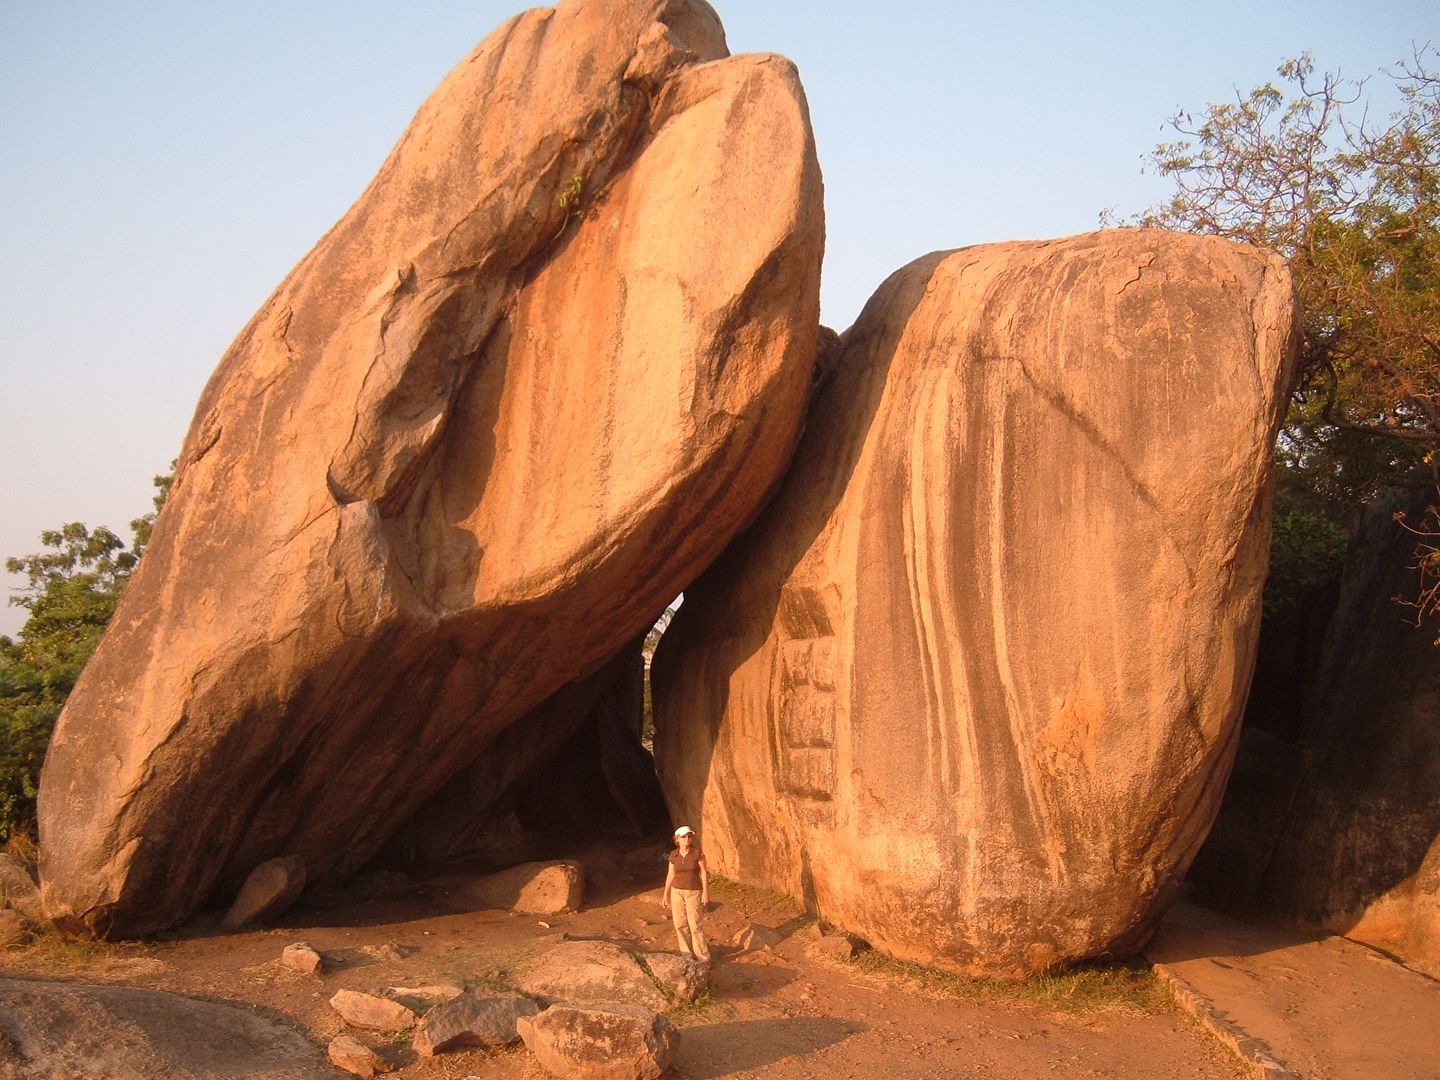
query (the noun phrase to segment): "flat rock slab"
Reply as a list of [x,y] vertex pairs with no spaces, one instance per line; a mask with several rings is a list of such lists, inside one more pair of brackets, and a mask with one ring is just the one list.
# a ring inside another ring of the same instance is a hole
[[316,1047],[296,1032],[237,1008],[156,991],[121,987],[0,979],[0,1080],[226,1080],[242,1076],[249,1080],[333,1080],[337,1076]]
[[662,1012],[668,1005],[666,995],[630,952],[611,943],[596,941],[563,942],[540,956],[518,979],[519,987],[525,992],[547,1000],[573,1003],[624,1002]]
[[1255,1063],[1265,1055],[1292,1074],[1329,1080],[1413,1080],[1440,1075],[1440,983],[1413,971],[1364,946],[1338,936],[1323,936],[1248,924],[1184,902],[1171,909],[1145,954],[1159,972],[1191,992],[1179,994],[1213,1030],[1233,1029],[1222,1037]]

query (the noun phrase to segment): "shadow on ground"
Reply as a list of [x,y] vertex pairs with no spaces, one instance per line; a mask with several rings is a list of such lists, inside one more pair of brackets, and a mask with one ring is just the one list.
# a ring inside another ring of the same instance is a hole
[[865,1028],[826,1016],[746,1020],[691,1026],[682,1029],[680,1051],[675,1065],[691,1080],[708,1080],[746,1070],[761,1068],[791,1057],[802,1057],[840,1042]]

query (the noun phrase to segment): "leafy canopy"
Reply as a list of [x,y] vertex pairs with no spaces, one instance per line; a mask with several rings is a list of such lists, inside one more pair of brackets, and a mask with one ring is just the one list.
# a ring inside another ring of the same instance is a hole
[[30,614],[15,640],[0,634],[0,843],[16,830],[27,830],[33,820],[39,773],[53,727],[65,700],[95,648],[146,545],[156,516],[168,493],[172,477],[156,477],[155,511],[131,522],[132,538],[129,548],[111,529],[72,522],[41,534],[43,552],[6,559],[6,569],[27,579],[10,601]]
[[[1317,74],[1309,54],[1283,62],[1273,81],[1195,114],[1181,110],[1169,122],[1177,137],[1156,147],[1149,164],[1176,185],[1170,200],[1136,219],[1138,223],[1214,235],[1276,249],[1289,261],[1303,308],[1299,376],[1277,449],[1277,571],[1292,564],[1310,579],[1344,555],[1335,533],[1359,505],[1393,484],[1436,483],[1440,430],[1440,76],[1434,72],[1436,53],[1427,46],[1380,77],[1397,93],[1402,106],[1385,120],[1375,120],[1368,80],[1346,80],[1337,73]],[[1428,524],[1409,523],[1432,540],[1439,523],[1432,508]]]

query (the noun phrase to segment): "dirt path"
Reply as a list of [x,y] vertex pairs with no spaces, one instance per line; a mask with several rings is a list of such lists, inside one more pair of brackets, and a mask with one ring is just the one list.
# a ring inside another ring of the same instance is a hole
[[[1148,972],[1062,978],[1017,992],[917,971],[872,956],[844,962],[823,954],[816,931],[787,899],[719,882],[708,927],[719,946],[710,999],[672,1015],[683,1034],[676,1075],[693,1080],[733,1077],[1033,1080],[1038,1077],[1193,1080],[1235,1080],[1248,1075],[1237,1059],[1177,1008]],[[367,990],[444,981],[503,985],[523,961],[567,936],[603,938],[638,949],[673,949],[673,934],[658,904],[659,870],[654,881],[602,880],[594,883],[584,911],[547,920],[490,910],[460,910],[422,884],[403,884],[337,897],[294,913],[284,928],[229,934],[201,926],[170,940],[108,946],[63,945],[50,941],[2,954],[3,972],[149,987],[238,1004],[290,1024],[323,1047],[343,1026],[327,1001],[340,988]],[[496,1054],[471,1052],[421,1059],[399,1038],[388,1049],[405,1063],[397,1077],[538,1080],[545,1075],[524,1049]],[[306,939],[328,959],[324,978],[300,975],[277,963],[284,945]],[[727,946],[750,921],[792,930],[778,948],[742,955]]]
[[1304,1080],[1440,1080],[1440,983],[1406,968],[1380,953],[1338,936],[1319,936],[1244,923],[1185,903],[1172,910],[1146,955],[1192,990],[1224,1024],[1261,1043],[1259,1051]]

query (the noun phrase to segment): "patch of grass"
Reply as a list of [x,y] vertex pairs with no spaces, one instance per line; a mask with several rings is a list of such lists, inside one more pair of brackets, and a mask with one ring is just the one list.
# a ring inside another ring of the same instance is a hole
[[12,829],[6,839],[2,850],[19,861],[33,879],[36,875],[38,863],[38,845],[31,832],[19,829]]
[[54,932],[40,933],[28,946],[14,951],[27,967],[37,970],[71,973],[79,971],[101,972],[125,959],[117,946],[99,940],[73,938]]
[[916,991],[975,1001],[1033,1005],[1082,1014],[1120,1007],[1138,1008],[1152,1011],[1168,1007],[1169,994],[1150,969],[1141,961],[1081,965],[1058,972],[1014,980],[975,978],[890,958],[872,949],[845,963],[867,973],[903,984]]
[[675,1026],[684,1026],[701,1022],[732,1018],[736,1011],[733,1004],[714,998],[708,990],[693,1002],[678,1003],[664,1013]]

